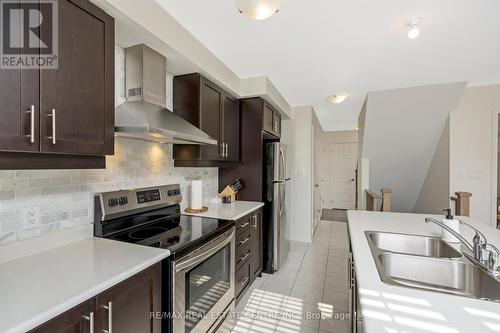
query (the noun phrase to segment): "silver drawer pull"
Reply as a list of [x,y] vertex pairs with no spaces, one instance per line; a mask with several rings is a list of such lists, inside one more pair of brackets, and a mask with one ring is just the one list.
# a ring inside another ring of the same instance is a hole
[[85,320],[89,321],[89,331],[90,333],[94,333],[94,312],[90,312],[88,316],[84,315],[81,317]]
[[102,329],[103,333],[112,333],[112,303],[113,302],[109,301],[107,306],[105,305],[102,306],[104,309],[108,311],[108,329]]
[[54,146],[56,143],[56,110],[54,109],[52,109],[51,113],[46,116],[53,118],[52,119],[52,135],[47,137],[49,138]]
[[246,243],[250,238],[251,237],[247,237],[245,238],[239,242],[239,245],[242,245]]
[[30,143],[35,143],[35,106],[33,105],[31,105],[30,110],[26,112],[30,114],[30,134],[28,135]]
[[241,282],[241,286],[245,285],[248,281],[249,279],[249,278],[247,275],[244,280]]
[[248,222],[244,223],[245,224],[239,226],[239,229],[243,228],[249,225],[250,223],[251,222]]
[[250,250],[249,252],[247,252],[244,256],[240,257],[239,262],[240,262],[244,261],[250,254]]

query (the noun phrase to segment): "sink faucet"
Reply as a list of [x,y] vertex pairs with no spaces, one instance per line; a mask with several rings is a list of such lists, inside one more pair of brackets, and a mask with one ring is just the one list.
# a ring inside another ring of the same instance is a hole
[[[498,263],[500,256],[500,250],[493,245],[488,243],[486,238],[483,233],[471,225],[462,220],[458,219],[460,223],[467,226],[472,229],[475,233],[472,244],[460,234],[439,220],[432,218],[425,218],[426,223],[432,222],[451,233],[472,253],[472,261],[486,269],[495,276],[497,275]],[[489,253],[487,258],[483,258],[483,254],[485,251]],[[493,251],[487,249],[489,246]]]
[[476,257],[476,253],[475,249],[476,243],[474,246],[459,233],[445,224],[439,220],[432,218],[425,218],[425,222],[427,223],[432,222],[436,224],[442,228],[446,230],[452,234],[465,246],[474,254],[475,259],[479,259],[477,258]]

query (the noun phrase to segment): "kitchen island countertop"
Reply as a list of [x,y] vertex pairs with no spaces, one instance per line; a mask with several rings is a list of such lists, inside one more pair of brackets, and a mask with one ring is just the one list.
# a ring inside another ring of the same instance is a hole
[[[359,211],[348,211],[349,231],[356,272],[360,303],[360,309],[363,320],[365,333],[401,333],[405,332],[418,333],[429,333],[434,332],[445,333],[500,332],[500,304],[488,301],[417,289],[389,285],[382,282],[380,278],[364,231],[376,231],[415,234],[420,235],[441,236],[441,229],[434,224],[424,222],[425,217],[443,218],[442,216],[415,214],[390,213]],[[464,219],[483,232],[491,244],[500,246],[500,231],[471,219]],[[461,226],[461,234],[471,240],[473,235],[470,228]]]

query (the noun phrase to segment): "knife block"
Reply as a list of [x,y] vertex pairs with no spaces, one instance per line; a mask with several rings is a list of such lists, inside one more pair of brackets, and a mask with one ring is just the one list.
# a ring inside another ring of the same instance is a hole
[[219,197],[230,196],[231,198],[231,202],[237,201],[236,200],[236,192],[228,185],[219,195]]

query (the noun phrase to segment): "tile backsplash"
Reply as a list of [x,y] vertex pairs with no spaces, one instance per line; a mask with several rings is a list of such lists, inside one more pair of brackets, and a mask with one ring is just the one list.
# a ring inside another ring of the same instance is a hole
[[[188,201],[188,181],[195,179],[203,180],[204,204],[217,194],[218,186],[218,168],[174,168],[172,157],[172,146],[117,138],[115,146],[115,155],[107,157],[106,169],[98,170],[38,170],[0,171],[0,245],[6,244],[72,227],[93,223],[93,197],[96,192],[109,191],[134,187],[143,187],[167,184],[180,183],[184,199]],[[39,225],[28,225],[28,213],[34,213],[34,220],[39,221]]]

